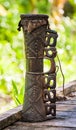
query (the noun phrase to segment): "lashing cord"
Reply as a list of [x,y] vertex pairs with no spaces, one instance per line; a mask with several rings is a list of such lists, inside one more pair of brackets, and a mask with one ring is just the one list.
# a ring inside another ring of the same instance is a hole
[[57,58],[59,65],[60,70],[63,80],[63,86],[62,84],[63,90],[63,95],[65,98],[64,86],[65,82],[65,78],[63,73],[61,63],[58,55],[57,53]]

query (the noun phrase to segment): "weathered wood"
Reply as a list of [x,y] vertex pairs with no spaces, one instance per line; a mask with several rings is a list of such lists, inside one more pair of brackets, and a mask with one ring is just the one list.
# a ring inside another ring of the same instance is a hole
[[70,118],[68,119],[72,118],[76,118],[76,112],[72,112],[68,111],[69,112],[65,111],[57,111],[57,118],[58,120],[61,116],[64,120],[64,118]]
[[19,107],[12,109],[3,114],[0,115],[0,130],[5,127],[8,126],[21,118],[21,116],[22,106],[19,106]]
[[[10,126],[3,130],[44,130],[42,129],[47,130],[51,130],[49,129],[54,130],[76,130],[76,103],[74,99],[74,97],[71,102],[69,99],[67,102],[67,103],[66,105],[66,101],[61,102],[61,101],[57,103],[57,114],[56,119],[54,119],[43,122],[34,123],[22,122],[19,121]],[[70,105],[70,101],[71,103],[73,101],[73,104],[75,105]]]
[[49,128],[52,129],[50,128],[55,129],[59,130],[57,129],[63,130],[61,129],[65,130],[69,129],[74,130],[72,129],[76,130],[76,119],[74,118],[73,120],[72,118],[67,120],[68,119],[62,118],[60,118],[52,120],[39,123],[30,123],[18,122],[14,124],[14,125],[9,127],[6,129],[3,130],[34,130],[35,128],[35,130],[39,129],[43,130],[44,129],[48,130]]
[[31,126],[33,127],[21,126],[15,126],[17,125],[4,129],[7,130],[76,130],[76,128],[69,128],[57,127],[44,127],[44,126],[40,128],[41,127],[35,127]]
[[61,104],[57,104],[57,111],[69,111],[76,112],[76,105],[71,105],[69,104],[70,105],[65,104],[67,105]]
[[29,127],[25,126],[27,127],[23,126],[13,126],[5,129],[6,130],[76,130],[76,128],[68,128],[56,127],[45,127],[43,126],[42,128],[38,127]]
[[[57,109],[57,114],[56,119],[49,120],[44,122],[35,123],[31,123],[18,121],[20,119],[21,119],[22,110],[22,106],[15,108],[14,109],[9,111],[4,114],[3,113],[0,117],[0,130],[51,130],[49,129],[54,130],[76,130],[76,97],[71,98],[69,100],[69,98],[65,101],[60,101],[56,103]],[[7,128],[3,129],[4,127],[8,126]],[[12,125],[10,124],[15,123]],[[73,90],[72,88],[71,90]]]
[[[65,96],[68,96],[70,93],[75,92],[76,92],[76,80],[70,82],[66,84],[65,83],[64,90]],[[63,91],[63,87],[59,87],[58,89],[57,87],[57,94],[61,94],[62,96]]]

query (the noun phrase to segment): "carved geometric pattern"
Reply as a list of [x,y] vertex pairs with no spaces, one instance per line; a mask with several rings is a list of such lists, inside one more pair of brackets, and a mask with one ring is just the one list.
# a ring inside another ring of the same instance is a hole
[[[56,67],[54,58],[55,58],[57,53],[55,48],[56,46],[57,34],[56,32],[49,29],[48,26],[48,16],[46,15],[32,15],[34,16],[28,15],[24,16],[23,14],[21,21],[21,25],[23,29],[24,35],[25,46],[26,64],[26,70],[25,87],[25,91],[23,109],[23,120],[26,121],[42,121],[47,119],[48,115],[50,115],[54,117],[56,116],[56,103],[55,105],[56,99],[56,89],[55,91],[56,85]],[[44,65],[43,64],[43,59],[45,58],[49,60],[50,60],[51,64],[50,70],[49,71],[44,73],[43,70]],[[52,42],[51,40],[52,38]]]
[[[57,52],[55,46],[56,46],[57,36],[58,36],[56,32],[49,29],[48,28],[46,36],[45,53],[44,58],[49,59],[51,63],[51,67],[49,71],[45,73],[47,74],[43,77],[45,77],[45,81],[44,96],[44,100],[46,108],[46,114],[52,116],[56,116],[56,103],[55,105],[56,99],[56,89],[55,91],[56,85],[56,69],[54,57],[55,59]],[[52,38],[52,43],[51,41]]]

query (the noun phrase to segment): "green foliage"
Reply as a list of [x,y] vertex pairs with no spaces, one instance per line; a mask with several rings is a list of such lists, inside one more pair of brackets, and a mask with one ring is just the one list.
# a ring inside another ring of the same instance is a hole
[[69,0],[65,3],[64,8],[64,16],[68,16],[72,18],[75,16],[76,16],[76,0]]
[[48,0],[38,0],[37,3],[37,8],[39,13],[43,13],[48,14],[50,11],[50,4]]
[[13,92],[13,97],[17,105],[24,103],[23,102],[24,90],[24,86],[22,87],[21,85],[21,87],[17,85],[16,84],[12,79]]
[[[75,28],[76,28],[75,20],[74,19],[70,19],[68,16],[67,18],[63,17],[62,23],[59,28],[57,28],[59,36],[58,39],[57,47],[58,49],[58,54],[60,58],[62,66],[63,71],[65,78],[65,82],[68,82],[72,80],[75,80],[75,72],[76,56],[76,39],[75,41],[76,37],[76,32]],[[60,73],[59,71],[57,81],[58,81],[58,85],[59,87],[62,81],[60,74]]]

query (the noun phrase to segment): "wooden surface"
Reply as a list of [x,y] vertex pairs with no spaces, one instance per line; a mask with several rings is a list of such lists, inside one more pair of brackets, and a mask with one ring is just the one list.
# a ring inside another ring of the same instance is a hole
[[8,111],[3,114],[0,115],[0,130],[1,130],[5,127],[8,126],[13,123],[20,119],[21,119],[22,110],[22,106],[19,106],[19,107],[12,109]]
[[[64,90],[65,96],[67,96],[73,92],[76,92],[76,80],[74,80],[70,82],[66,84],[65,83]],[[63,91],[63,87],[60,87],[56,89],[57,91],[58,96],[60,93],[62,96]]]
[[31,123],[18,121],[8,127],[2,130],[76,130],[76,97],[73,97],[73,98],[66,100],[68,101],[63,101],[57,102],[57,114],[56,119],[54,119],[42,122],[36,123]]
[[[23,122],[20,121],[22,113],[22,106],[20,106],[11,110],[10,110],[5,113],[1,115],[0,116],[0,130],[76,130],[76,81],[73,81],[65,85],[65,94],[67,97],[70,93],[72,97],[73,96],[75,96],[65,101],[61,101],[57,102],[57,106],[56,104],[57,110],[57,114],[56,119],[49,120],[44,122],[37,123],[33,123]],[[62,92],[62,91],[61,87],[57,92],[58,96],[60,94],[61,96]],[[71,93],[75,92],[75,94],[73,94]]]

